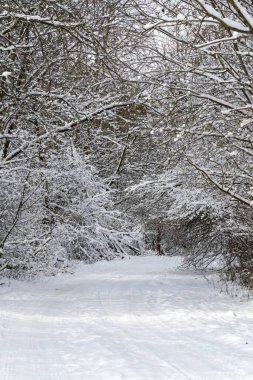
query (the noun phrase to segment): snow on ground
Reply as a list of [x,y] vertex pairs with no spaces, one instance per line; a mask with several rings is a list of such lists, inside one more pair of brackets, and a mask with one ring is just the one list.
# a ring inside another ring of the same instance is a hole
[[200,275],[189,271],[177,270],[178,259],[165,258],[148,256],[80,266],[74,275],[61,275],[48,279],[39,280],[31,284],[13,281],[7,286],[0,286],[0,380],[6,380],[190,380],[253,380],[253,302],[232,298],[221,292]]

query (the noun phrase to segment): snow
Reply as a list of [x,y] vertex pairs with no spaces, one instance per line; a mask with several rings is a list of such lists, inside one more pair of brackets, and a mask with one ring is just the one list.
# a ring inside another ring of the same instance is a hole
[[206,42],[205,43],[196,45],[197,48],[203,48],[215,45],[222,43],[224,43],[232,41],[239,39],[239,38],[245,36],[241,33],[235,32],[233,32],[233,36],[232,37],[228,37],[220,39],[218,39]]
[[177,19],[180,20],[185,20],[185,16],[183,14],[179,13],[177,16]]
[[4,71],[1,75],[1,76],[6,78],[12,74],[12,72],[8,71]]
[[250,14],[248,12],[244,6],[243,8],[243,6],[238,0],[234,0],[234,3],[237,8],[247,22],[250,27],[251,31],[253,28],[253,16]]
[[61,275],[48,279],[40,279],[33,283],[24,283],[16,281],[0,286],[0,366],[1,380],[155,380],[253,380],[253,302],[241,299],[233,298],[223,293],[215,286],[211,275],[204,277],[194,272],[177,269],[180,259],[148,256],[108,262],[102,262],[92,265],[80,265],[74,274]]
[[147,23],[144,27],[145,30],[148,30],[154,28],[159,25],[163,23],[163,22],[164,21],[160,20],[154,23]]
[[0,17],[3,16],[11,17],[16,18],[21,20],[25,20],[29,22],[31,21],[32,22],[44,23],[55,26],[56,27],[60,26],[71,27],[79,26],[82,24],[78,23],[67,23],[69,22],[55,20],[47,17],[42,17],[38,15],[33,15],[14,13],[5,13],[7,12],[0,14]]
[[[217,19],[223,23],[229,28],[236,30],[234,31],[247,32],[245,33],[249,32],[249,28],[244,26],[244,25],[237,21],[227,18],[223,18],[223,16],[209,4],[206,4],[204,0],[197,0],[197,1],[201,6],[208,14],[210,16],[214,18],[215,19]],[[248,14],[247,15],[250,19],[250,15]]]

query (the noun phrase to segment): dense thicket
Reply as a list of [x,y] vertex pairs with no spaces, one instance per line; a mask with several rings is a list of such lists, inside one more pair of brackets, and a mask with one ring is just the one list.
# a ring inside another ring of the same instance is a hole
[[147,248],[155,250],[160,254],[180,253],[186,257],[185,263],[201,268],[215,264],[227,278],[252,286],[253,266],[252,210],[253,188],[252,162],[253,150],[252,134],[253,126],[253,8],[248,0],[192,0],[188,1],[150,0],[137,1],[133,0],[63,0],[59,1],[41,0],[33,4],[27,0],[7,1],[1,13],[0,48],[0,89],[1,107],[0,140],[1,159],[0,164],[0,252],[2,273],[19,273],[22,268],[35,272],[47,268],[50,272],[70,258],[92,261],[122,255],[128,252],[139,253],[141,228]]
[[122,19],[122,3],[117,1],[42,1],[21,1],[6,1],[1,15],[0,58],[1,87],[0,160],[0,209],[1,215],[0,230],[1,269],[18,275],[23,269],[29,272],[44,270],[52,271],[59,265],[64,266],[66,257],[91,261],[123,255],[130,249],[134,250],[135,241],[130,224],[113,206],[113,196],[108,179],[100,177],[90,159],[90,147],[94,145],[102,158],[103,150],[98,136],[101,128],[106,128],[107,121],[113,121],[119,112],[134,103],[135,92],[130,93],[121,76],[119,60],[124,51],[127,65],[128,52],[136,37],[129,39],[130,21]]
[[253,92],[252,69],[253,47],[253,20],[252,5],[250,1],[226,0],[159,1],[153,0],[146,6],[140,6],[139,11],[143,18],[143,29],[155,39],[150,51],[157,68],[156,73],[149,75],[156,96],[152,98],[157,111],[155,135],[162,132],[163,144],[167,141],[170,147],[167,166],[163,176],[156,179],[153,185],[143,183],[150,195],[151,202],[159,204],[158,212],[159,248],[163,242],[165,251],[178,249],[186,254],[187,262],[201,268],[215,262],[230,279],[240,278],[247,285],[252,284],[253,262],[252,248],[253,244],[252,232],[253,146],[252,138],[253,126],[252,110]]

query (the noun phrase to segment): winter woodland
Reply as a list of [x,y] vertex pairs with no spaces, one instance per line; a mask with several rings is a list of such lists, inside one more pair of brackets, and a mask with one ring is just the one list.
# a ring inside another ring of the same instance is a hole
[[150,250],[160,255],[183,255],[185,265],[200,269],[215,267],[224,279],[238,282],[248,287],[253,287],[253,36],[253,9],[251,0],[40,0],[5,0],[0,6],[0,275],[19,278],[34,276],[40,272],[50,274],[67,269],[74,259],[90,262],[128,255],[141,255]]

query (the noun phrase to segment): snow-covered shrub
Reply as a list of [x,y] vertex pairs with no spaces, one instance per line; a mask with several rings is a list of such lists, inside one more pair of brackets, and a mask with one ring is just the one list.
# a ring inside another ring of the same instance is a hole
[[54,240],[64,248],[67,254],[70,259],[78,259],[93,262],[100,259],[109,259],[118,256],[124,256],[133,244],[134,235],[131,231],[130,224],[114,206],[113,201],[112,192],[106,183],[106,181],[99,178],[94,167],[85,161],[77,152],[73,146],[71,152],[64,152],[65,157],[71,157],[71,161],[66,166],[66,161],[61,157],[56,158],[52,157],[52,164],[53,169],[50,173],[50,178],[48,182],[48,207],[54,219]]
[[191,176],[190,171],[186,174],[178,167],[173,170],[169,170],[163,174],[148,180],[144,180],[127,190],[134,206],[132,211],[145,227],[145,238],[148,248],[154,249],[158,254],[169,255],[183,255],[185,266],[200,269],[214,269],[219,271],[223,278],[239,282],[247,286],[252,286],[252,276],[253,260],[252,249],[253,245],[252,210],[242,205],[236,203],[216,190],[208,188],[204,189],[204,184],[202,180],[197,181]]
[[1,190],[0,206],[2,211],[0,229],[0,239],[2,250],[1,259],[2,263],[1,267],[5,267],[5,272],[17,276],[24,272],[32,274],[42,271],[50,273],[57,271],[59,266],[64,268],[70,260],[78,259],[87,262],[94,262],[98,260],[125,256],[129,251],[137,249],[134,234],[130,225],[120,212],[114,208],[112,193],[105,181],[99,178],[94,167],[87,162],[73,147],[66,144],[60,152],[49,153],[45,165],[37,168],[14,169],[11,176],[9,171],[2,173],[0,186]]
[[42,262],[45,269],[48,268],[49,258],[46,252],[47,247],[51,239],[52,231],[52,225],[45,223],[48,217],[47,210],[45,206],[45,178],[43,173],[39,170],[32,170],[32,167],[21,167],[23,168],[13,167],[13,170],[2,170],[0,178],[0,206],[1,210],[0,235],[1,254],[2,268],[6,267],[5,275],[7,271],[16,277],[22,272],[31,273],[35,271],[40,271]]

